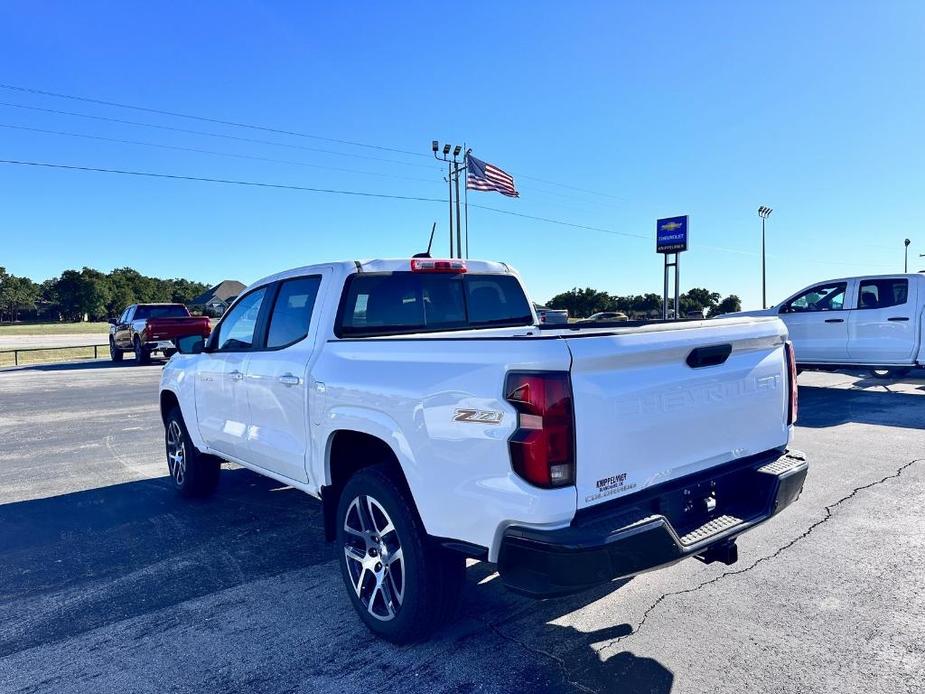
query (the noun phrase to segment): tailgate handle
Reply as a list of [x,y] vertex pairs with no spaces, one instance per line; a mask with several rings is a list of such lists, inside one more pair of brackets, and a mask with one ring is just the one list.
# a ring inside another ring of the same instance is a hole
[[701,347],[695,349],[691,351],[686,360],[687,365],[692,368],[698,368],[710,366],[715,366],[724,363],[732,352],[732,344],[721,344],[716,345]]

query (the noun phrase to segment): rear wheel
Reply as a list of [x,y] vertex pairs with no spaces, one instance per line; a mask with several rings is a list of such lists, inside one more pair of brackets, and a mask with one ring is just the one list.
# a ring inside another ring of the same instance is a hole
[[387,466],[377,465],[360,470],[344,487],[337,510],[337,544],[344,583],[350,599],[360,618],[372,632],[394,643],[407,643],[423,639],[440,625],[452,618],[458,605],[465,573],[464,556],[434,544],[426,534],[407,493],[392,477]]
[[151,353],[143,345],[137,335],[134,339],[133,344],[136,364],[150,364]]
[[114,340],[111,336],[109,339],[109,349],[111,360],[114,362],[118,362],[122,361],[124,356],[123,352],[119,348],[115,346]]
[[167,416],[165,428],[165,441],[168,469],[175,489],[185,497],[206,497],[213,493],[218,484],[221,461],[216,457],[199,452],[192,443],[181,414],[179,407],[174,407]]
[[901,378],[907,375],[912,370],[908,368],[886,368],[882,369],[872,369],[871,374],[876,378],[884,379],[897,378]]

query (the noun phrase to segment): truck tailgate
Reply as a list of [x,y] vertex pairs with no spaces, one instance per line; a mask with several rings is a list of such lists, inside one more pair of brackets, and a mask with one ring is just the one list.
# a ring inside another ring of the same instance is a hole
[[564,336],[572,355],[571,374],[576,423],[577,505],[580,510],[682,476],[743,457],[787,445],[789,438],[787,416],[789,397],[789,375],[785,351],[786,327],[775,318],[747,318],[657,325],[604,333]]
[[209,318],[202,316],[192,316],[190,317],[162,318],[152,318],[147,320],[146,324],[147,340],[169,340],[191,335],[201,335],[207,338],[211,330]]

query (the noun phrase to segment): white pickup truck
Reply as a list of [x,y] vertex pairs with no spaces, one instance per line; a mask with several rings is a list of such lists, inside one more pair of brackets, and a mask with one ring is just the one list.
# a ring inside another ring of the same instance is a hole
[[777,305],[765,310],[727,314],[731,317],[754,316],[779,316],[786,325],[795,349],[795,356],[799,369],[825,369],[848,367],[868,369],[877,377],[903,376],[913,368],[925,366],[925,274],[899,274],[843,278],[817,283],[803,289]]
[[795,367],[783,322],[771,317],[593,327],[540,326],[517,274],[505,263],[418,258],[331,263],[300,268],[261,279],[243,292],[208,338],[184,337],[163,372],[160,396],[169,471],[176,488],[186,496],[205,496],[216,488],[221,460],[231,461],[321,498],[328,540],[335,541],[347,594],[370,630],[396,643],[420,639],[453,614],[464,579],[466,556],[496,564],[506,586],[538,598],[561,595],[696,556],[704,561],[735,562],[737,536],[780,511],[798,497],[808,468],[803,456],[788,449],[797,408]]

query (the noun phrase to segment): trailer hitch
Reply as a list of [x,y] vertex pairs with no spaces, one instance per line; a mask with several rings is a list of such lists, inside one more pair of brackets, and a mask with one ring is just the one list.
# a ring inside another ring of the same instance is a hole
[[720,543],[710,547],[702,553],[695,555],[696,559],[706,564],[710,564],[717,561],[730,566],[738,561],[738,549],[734,540]]

